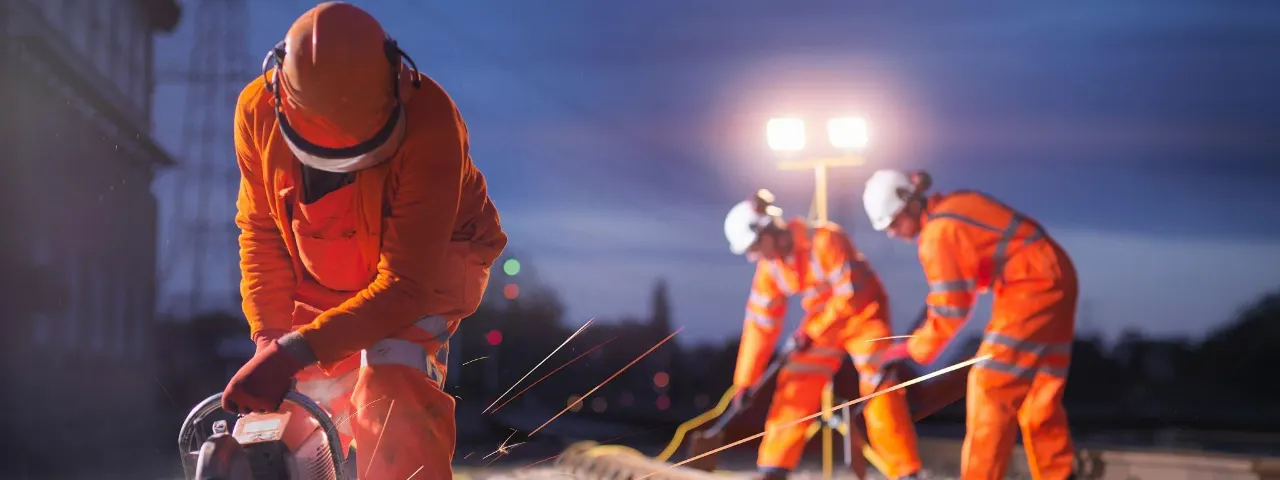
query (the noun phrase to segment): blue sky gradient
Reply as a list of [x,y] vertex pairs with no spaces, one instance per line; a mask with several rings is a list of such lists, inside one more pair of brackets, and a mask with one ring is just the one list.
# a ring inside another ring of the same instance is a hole
[[[1230,318],[1240,306],[1280,284],[1280,72],[1280,3],[1177,0],[1042,2],[732,2],[560,0],[552,3],[506,0],[455,2],[353,1],[375,14],[423,69],[453,94],[471,128],[473,156],[486,175],[512,241],[510,247],[565,299],[572,321],[646,313],[650,287],[657,278],[667,278],[682,338],[707,340],[737,336],[753,266],[730,254],[720,228],[725,212],[754,188],[772,188],[790,215],[807,212],[813,177],[801,172],[778,172],[764,143],[763,124],[772,115],[866,115],[872,126],[871,166],[832,173],[832,218],[848,227],[890,288],[897,326],[904,329],[923,301],[924,285],[914,248],[871,231],[860,204],[861,183],[874,167],[930,168],[940,189],[982,189],[1042,221],[1076,259],[1084,294],[1080,328],[1113,337],[1129,327],[1154,335],[1198,335]],[[253,2],[244,64],[256,72],[262,56],[311,2]],[[171,85],[157,91],[157,133],[171,151],[179,152],[184,87]],[[160,47],[160,69],[186,69],[193,40],[188,24]],[[231,169],[229,116],[224,147]],[[226,211],[228,199],[207,197]]]

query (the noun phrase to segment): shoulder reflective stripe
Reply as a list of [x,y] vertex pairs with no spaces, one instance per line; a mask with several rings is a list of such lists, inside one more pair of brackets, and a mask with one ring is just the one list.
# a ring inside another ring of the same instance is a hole
[[1067,378],[1068,370],[1062,367],[1038,366],[1030,367],[1018,365],[993,359],[987,359],[977,363],[974,367],[1008,374],[1014,376],[1021,380],[1032,380],[1038,373],[1065,379]]
[[1056,354],[1071,354],[1072,342],[1056,342],[1050,343],[1040,342],[1018,339],[1014,337],[992,332],[984,334],[983,341],[1003,346],[1018,351],[1037,355]]
[[951,292],[967,292],[971,291],[975,288],[976,284],[975,280],[971,279],[965,279],[961,280],[952,280],[948,281],[932,282],[928,285],[930,292],[936,293]]
[[931,304],[927,306],[931,312],[938,316],[962,320],[968,317],[969,311],[969,307],[963,307],[939,305],[933,305]]
[[763,327],[771,328],[776,326],[776,322],[774,318],[758,314],[748,309],[745,314],[746,318],[754,323]]
[[995,227],[979,221],[968,216],[954,213],[943,212],[941,213],[937,213],[929,214],[927,218],[930,220],[939,219],[950,219],[955,220],[975,226],[994,233],[1002,233],[1002,229]]

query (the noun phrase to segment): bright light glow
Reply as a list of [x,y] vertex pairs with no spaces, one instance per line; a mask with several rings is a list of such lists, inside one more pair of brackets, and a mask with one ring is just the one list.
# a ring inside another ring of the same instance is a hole
[[572,395],[567,398],[566,404],[569,408],[571,412],[577,412],[581,410],[582,406],[581,397],[578,395]]
[[519,289],[518,285],[514,284],[509,284],[503,287],[503,291],[504,297],[510,300],[513,300],[517,298],[519,294]]
[[798,151],[804,149],[806,142],[806,137],[804,121],[798,118],[774,118],[767,122],[766,131],[768,144],[771,149],[777,151]]
[[841,149],[860,149],[865,148],[869,140],[867,125],[865,119],[853,117],[833,118],[828,121],[828,135],[832,146]]
[[669,408],[671,403],[670,398],[665,395],[660,395],[656,400],[656,406],[659,410],[664,411]]
[[602,397],[597,397],[592,400],[592,405],[591,403],[592,410],[598,413],[603,412],[607,409],[607,400]]

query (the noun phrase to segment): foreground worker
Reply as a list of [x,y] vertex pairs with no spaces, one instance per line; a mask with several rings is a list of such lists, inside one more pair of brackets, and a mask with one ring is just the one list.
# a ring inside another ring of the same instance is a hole
[[301,16],[269,57],[262,76],[243,89],[235,116],[235,144],[241,175],[236,221],[239,226],[243,308],[258,349],[254,357],[235,374],[224,391],[223,408],[237,413],[277,411],[295,376],[298,390],[324,406],[338,421],[344,449],[354,441],[360,478],[450,478],[455,441],[454,399],[441,391],[447,364],[447,342],[462,319],[475,311],[486,287],[490,267],[507,243],[484,179],[470,159],[467,129],[447,92],[415,68],[371,15],[347,3],[331,2],[318,5]]
[[966,435],[963,447],[961,479],[1003,479],[1017,432],[1015,425],[1020,425],[1031,471],[1035,479],[1054,480],[1072,478],[1074,450],[1062,401],[1070,358],[1078,290],[1076,272],[1068,255],[1035,221],[984,194],[967,190],[925,197],[932,182],[928,174],[880,170],[871,175],[864,192],[864,204],[874,228],[896,238],[918,241],[919,255],[929,287],[927,320],[908,341],[897,344],[877,360],[889,364],[909,357],[923,364],[930,364],[967,319],[977,292],[994,291],[993,313],[977,355],[991,355],[991,359],[975,364],[968,377]]
[[[779,372],[776,390],[767,419],[757,463],[763,479],[783,479],[798,465],[804,447],[807,422],[780,429],[818,411],[824,387],[841,366],[845,355],[851,355],[860,376],[860,391],[865,395],[873,392],[884,373],[869,364],[870,357],[891,345],[883,339],[892,335],[887,298],[877,275],[854,247],[848,235],[832,222],[811,227],[800,218],[784,223],[769,191],[760,189],[755,196],[736,205],[725,219],[725,233],[733,253],[755,260],[756,270],[746,313],[734,379],[739,404],[746,389],[759,379],[783,327],[787,295],[801,294],[806,317],[790,340],[795,348]],[[890,466],[890,478],[913,479],[921,466],[917,448],[917,439],[903,389],[871,398],[864,411],[869,441]]]

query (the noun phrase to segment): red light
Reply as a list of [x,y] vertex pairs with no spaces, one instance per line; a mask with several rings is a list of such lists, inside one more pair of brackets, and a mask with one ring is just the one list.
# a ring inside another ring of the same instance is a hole
[[503,339],[501,332],[497,330],[490,330],[486,335],[486,340],[488,344],[492,346],[496,346],[500,345]]
[[513,300],[517,298],[519,294],[519,287],[515,284],[509,284],[503,287],[503,292],[504,296],[509,300]]
[[654,375],[653,380],[654,385],[659,388],[667,387],[669,380],[669,375],[665,372],[659,372]]
[[656,403],[656,407],[660,410],[664,411],[670,407],[670,399],[665,395],[660,395],[657,399]]

